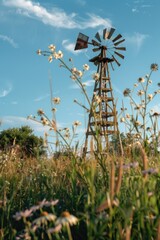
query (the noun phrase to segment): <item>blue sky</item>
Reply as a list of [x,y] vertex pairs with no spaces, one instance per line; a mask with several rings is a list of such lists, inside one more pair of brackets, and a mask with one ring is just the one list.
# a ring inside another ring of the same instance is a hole
[[[111,69],[111,76],[115,98],[118,102],[118,108],[121,107],[122,100],[126,101],[123,96],[123,90],[126,88],[131,88],[138,78],[148,73],[150,68],[151,63],[160,63],[160,32],[159,28],[160,18],[160,0],[100,0],[96,1],[90,0],[41,0],[37,1],[25,0],[0,0],[0,7],[0,90],[0,118],[2,122],[1,130],[11,127],[18,127],[22,125],[29,125],[34,129],[36,134],[43,134],[44,130],[43,126],[31,121],[26,120],[28,115],[36,115],[38,109],[42,108],[50,118],[51,116],[50,93],[50,88],[49,79],[52,79],[53,95],[61,98],[61,104],[57,106],[57,120],[60,127],[71,127],[73,121],[78,120],[82,122],[79,132],[84,132],[84,122],[87,121],[87,115],[84,116],[84,110],[73,102],[75,98],[84,104],[84,98],[80,90],[76,88],[75,83],[71,80],[70,75],[65,69],[59,68],[59,63],[55,60],[50,64],[45,57],[36,55],[36,49],[47,50],[50,44],[56,45],[56,49],[62,51],[64,55],[64,60],[68,63],[69,57],[73,59],[75,67],[81,70],[84,63],[89,64],[90,69],[83,78],[83,82],[89,83],[87,89],[90,96],[92,95],[93,84],[92,77],[92,73],[96,71],[96,67],[91,63],[89,63],[89,59],[94,56],[90,48],[86,51],[74,51],[74,47],[78,33],[81,32],[87,35],[92,39],[97,31],[101,32],[103,28],[112,27],[116,28],[117,33],[121,33],[126,40],[124,46],[128,49],[125,53],[125,58],[121,63],[121,67],[116,67],[114,73]],[[157,84],[160,80],[160,73],[156,72],[153,76],[153,84],[151,88],[155,89]],[[158,111],[160,110],[159,96],[157,96],[156,101],[152,103],[154,108]]]

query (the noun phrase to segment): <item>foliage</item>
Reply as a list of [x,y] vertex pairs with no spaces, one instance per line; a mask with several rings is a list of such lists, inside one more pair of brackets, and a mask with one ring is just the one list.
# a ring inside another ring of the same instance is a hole
[[42,147],[43,147],[43,139],[40,137],[38,137],[33,134],[33,130],[28,126],[23,126],[19,128],[12,128],[5,130],[1,131],[0,136],[0,150],[3,151],[8,151],[13,149],[14,152],[14,150],[17,152],[23,155],[30,156],[36,156],[37,154],[41,155],[45,153]]

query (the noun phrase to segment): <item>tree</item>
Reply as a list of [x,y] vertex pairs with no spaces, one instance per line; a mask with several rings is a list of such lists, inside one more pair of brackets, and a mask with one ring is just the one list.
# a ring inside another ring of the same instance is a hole
[[41,155],[45,154],[45,152],[43,146],[43,141],[42,137],[38,137],[33,134],[33,130],[28,126],[23,126],[19,128],[12,128],[5,130],[3,130],[0,134],[0,150],[5,151],[9,151],[14,145],[19,146],[20,151],[23,156],[32,157],[36,156],[37,154]]

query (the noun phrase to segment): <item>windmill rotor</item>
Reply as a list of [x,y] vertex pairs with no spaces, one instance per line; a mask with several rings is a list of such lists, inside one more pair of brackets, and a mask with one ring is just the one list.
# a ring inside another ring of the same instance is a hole
[[[115,34],[116,31],[115,28],[104,28],[103,31],[102,37],[101,37],[99,32],[98,31],[95,35],[95,39],[97,40],[92,39],[90,43],[89,41],[88,43],[89,37],[81,33],[79,33],[76,44],[75,49],[76,50],[78,50],[89,47],[88,46],[88,44],[92,45],[95,47],[91,50],[94,52],[102,51],[102,49],[105,49],[107,54],[106,62],[107,60],[110,64],[111,62],[111,67],[114,71],[113,62],[114,62],[119,66],[121,65],[119,61],[119,59],[124,59],[124,54],[123,56],[122,52],[127,50],[125,47],[121,45],[125,40],[122,36],[121,34]],[[96,57],[89,60],[92,62],[96,65],[101,60],[99,56],[99,54],[96,59]]]

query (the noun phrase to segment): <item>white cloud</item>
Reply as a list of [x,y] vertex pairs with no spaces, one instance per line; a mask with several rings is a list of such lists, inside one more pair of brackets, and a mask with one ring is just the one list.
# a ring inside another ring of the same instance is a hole
[[139,51],[144,42],[149,36],[145,34],[141,34],[141,33],[136,32],[131,36],[126,36],[126,42],[130,44],[135,45],[138,51]]
[[9,43],[12,47],[17,48],[18,46],[16,42],[15,44],[15,41],[11,38],[5,35],[1,35],[0,33],[0,39],[4,41]]
[[77,0],[77,3],[82,6],[85,6],[86,5],[86,1],[82,0]]
[[49,97],[49,94],[46,94],[46,95],[38,97],[35,99],[33,100],[37,102],[38,102],[43,100]]
[[89,81],[85,81],[84,83],[86,87],[90,87],[94,85],[95,81],[93,80],[87,80]]
[[[93,80],[89,80],[82,83],[86,86],[84,87],[90,87],[94,85],[95,81]],[[70,87],[72,89],[80,89],[79,85],[78,84],[77,85],[75,81]]]
[[75,46],[75,43],[69,43],[71,42],[67,39],[62,41],[62,46],[68,51],[74,54],[77,54],[81,51],[76,51],[74,50]]
[[44,126],[40,123],[37,122],[23,117],[11,116],[3,116],[5,117],[1,117],[2,125],[2,129],[3,127],[7,128],[20,127],[25,125],[29,126],[36,132],[42,133],[49,130],[49,127],[45,126]]
[[135,13],[140,12],[136,9],[138,8],[132,8],[132,12]]
[[16,101],[12,101],[11,104],[16,105],[19,103]]
[[0,92],[0,98],[5,97],[12,91],[12,86],[10,85],[4,89],[1,89]]
[[37,2],[33,2],[30,0],[3,0],[3,4],[8,7],[13,7],[17,8],[20,13],[26,16],[30,17],[34,17],[39,20],[43,22],[45,24],[53,26],[53,27],[71,29],[78,29],[93,28],[101,26],[110,27],[111,27],[112,24],[110,19],[106,18],[104,19],[94,14],[87,14],[87,18],[85,19],[79,18],[77,14],[76,13],[72,13],[69,15],[66,14],[64,10],[57,8],[52,8],[50,11],[48,10]]

